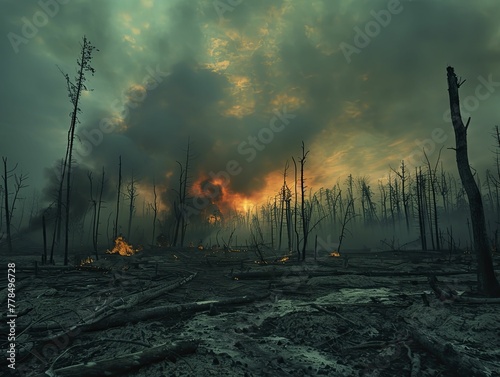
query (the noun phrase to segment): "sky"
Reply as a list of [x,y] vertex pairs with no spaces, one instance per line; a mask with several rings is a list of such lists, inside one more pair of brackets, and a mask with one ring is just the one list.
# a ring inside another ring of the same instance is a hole
[[[401,1],[391,0],[118,0],[96,1],[74,0],[0,0],[0,81],[0,155],[8,157],[9,167],[18,164],[16,172],[28,174],[30,188],[43,192],[53,183],[54,167],[64,157],[72,107],[61,71],[75,77],[83,35],[97,48],[91,62],[96,74],[87,76],[88,91],[82,95],[75,148],[75,170],[83,172],[91,169],[97,176],[103,167],[112,183],[117,178],[118,156],[122,156],[124,177],[138,179],[141,196],[150,197],[153,181],[163,192],[178,186],[179,162],[184,164],[188,139],[190,144],[190,179],[193,184],[214,176],[225,180],[232,195],[242,203],[254,203],[278,192],[285,163],[300,159],[302,141],[308,153],[305,172],[308,188],[330,187],[350,174],[368,177],[374,186],[404,159],[411,169],[423,163],[423,148],[434,162],[442,148],[441,159],[447,170],[455,173],[453,128],[446,113],[449,107],[445,69],[450,64],[465,82],[460,90],[463,114],[472,117],[469,133],[471,165],[480,172],[492,166],[494,145],[492,128],[499,123],[500,77],[500,1],[428,0]],[[88,194],[88,179],[82,174],[75,190]]]

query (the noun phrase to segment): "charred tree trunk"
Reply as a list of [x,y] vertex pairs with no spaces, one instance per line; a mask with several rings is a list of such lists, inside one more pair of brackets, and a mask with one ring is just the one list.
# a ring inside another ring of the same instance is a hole
[[46,226],[45,215],[42,215],[42,222],[43,240],[43,248],[44,252],[42,258],[42,264],[46,264],[47,258],[47,250],[46,231]]
[[129,215],[127,231],[127,239],[130,240],[132,225],[132,221],[135,210],[135,199],[138,195],[137,193],[136,182],[133,176],[132,175],[131,181],[127,188],[128,197],[129,201]]
[[465,126],[463,122],[460,111],[459,95],[458,90],[463,82],[459,82],[455,73],[453,67],[447,66],[447,72],[448,90],[450,103],[451,117],[455,135],[456,149],[455,147],[457,165],[460,177],[468,198],[470,212],[473,231],[474,245],[478,266],[478,289],[483,293],[489,296],[500,296],[500,286],[494,272],[492,258],[487,237],[485,218],[481,195],[476,183],[469,164],[467,146],[467,129],[470,122],[470,117]]
[[98,203],[94,235],[94,241],[93,239],[95,250],[96,260],[98,260],[98,245],[99,231],[100,219],[100,215],[102,204],[102,199],[104,187],[104,181],[105,173],[104,166],[102,169],[101,184]]
[[304,142],[302,142],[302,157],[300,160],[300,168],[301,190],[301,214],[302,224],[303,242],[301,256],[301,260],[304,261],[305,259],[305,254],[308,240],[309,232],[309,226],[310,216],[307,212],[305,206],[305,191],[306,187],[304,179],[304,167],[306,160],[307,154],[308,156],[309,151],[306,152],[305,149]]
[[155,182],[153,180],[153,190],[154,200],[153,204],[150,204],[150,208],[152,209],[153,213],[152,232],[152,237],[151,246],[155,246],[155,240],[156,222],[158,210],[157,195]]
[[422,193],[425,189],[421,168],[419,172],[416,167],[416,190],[417,210],[419,223],[419,227],[421,243],[422,250],[425,251],[427,250],[426,231],[425,226],[425,222],[423,193]]
[[68,264],[69,234],[69,220],[71,184],[71,179],[72,155],[75,135],[76,123],[78,122],[79,104],[82,91],[87,90],[85,83],[86,79],[85,72],[89,72],[93,75],[95,71],[90,65],[92,57],[92,54],[95,49],[90,43],[86,37],[84,37],[81,52],[81,56],[77,63],[79,66],[78,75],[76,78],[76,82],[72,82],[66,73],[65,76],[68,88],[68,93],[73,105],[73,110],[71,114],[71,122],[68,134],[68,139],[67,158],[65,162],[65,167],[67,172],[66,179],[65,230],[64,266]]
[[8,251],[12,254],[13,249],[12,245],[11,232],[11,223],[10,221],[11,217],[9,212],[8,187],[8,178],[10,173],[7,168],[7,157],[2,157],[4,169],[3,181],[4,187],[4,199],[5,211],[6,225],[7,239]]
[[[188,138],[186,155],[183,184],[182,191],[182,208],[185,204],[187,199],[188,190],[187,192],[188,181],[190,153],[190,138]],[[184,244],[186,232],[188,224],[186,217],[183,213],[181,219],[181,233],[180,246],[182,247]]]
[[115,223],[113,235],[113,240],[116,240],[118,235],[118,230],[119,226],[118,225],[119,214],[120,200],[121,191],[122,171],[122,165],[121,156],[119,156],[119,174],[118,178],[117,197],[116,210]]
[[294,164],[294,194],[295,198],[294,203],[294,230],[296,238],[296,245],[298,256],[298,260],[300,260],[300,253],[299,244],[300,242],[298,229],[297,225],[298,213],[298,204],[297,183],[297,165],[295,160],[292,156],[292,160]]

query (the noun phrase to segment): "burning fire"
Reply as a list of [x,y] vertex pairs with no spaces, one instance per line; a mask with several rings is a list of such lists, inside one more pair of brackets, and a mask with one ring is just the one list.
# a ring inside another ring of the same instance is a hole
[[339,257],[341,256],[339,252],[338,251],[334,251],[330,253],[330,256],[335,257]]
[[141,250],[139,249],[134,249],[132,245],[128,244],[122,236],[118,236],[116,240],[115,239],[115,244],[112,250],[107,250],[108,255],[109,254],[113,254],[117,253],[123,256],[131,256]]
[[80,266],[82,266],[86,264],[90,264],[94,262],[93,258],[89,257],[86,258],[82,260],[81,259]]
[[290,258],[289,256],[285,256],[281,258],[277,261],[284,263],[290,259]]

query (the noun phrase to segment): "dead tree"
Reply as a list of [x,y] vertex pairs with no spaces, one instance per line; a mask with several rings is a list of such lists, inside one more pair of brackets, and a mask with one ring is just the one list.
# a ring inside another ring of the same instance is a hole
[[[9,252],[13,252],[12,241],[12,229],[13,225],[12,223],[14,210],[16,209],[16,204],[19,198],[19,194],[22,189],[29,186],[24,184],[24,182],[28,177],[22,174],[18,175],[13,172],[17,169],[17,163],[12,169],[8,169],[7,164],[7,157],[2,157],[3,163],[3,173],[2,177],[3,183],[3,195],[5,210],[5,214],[7,243]],[[14,178],[14,194],[9,207],[9,194],[8,183],[10,178]],[[24,207],[22,210],[24,211]]]
[[485,217],[481,194],[475,180],[471,170],[468,157],[467,142],[467,131],[471,118],[469,117],[467,122],[464,126],[460,110],[459,94],[458,89],[466,80],[459,82],[453,67],[447,66],[447,76],[449,97],[451,114],[451,118],[454,130],[456,147],[455,148],[457,165],[460,177],[468,198],[470,212],[473,232],[474,245],[478,266],[478,290],[489,296],[500,297],[500,286],[494,272],[492,257],[487,237]]
[[296,245],[298,256],[299,261],[300,259],[300,251],[299,247],[300,239],[297,223],[298,219],[298,203],[297,182],[297,165],[295,160],[292,156],[292,160],[294,164],[294,226],[294,230],[296,241]]
[[280,194],[280,217],[279,234],[279,238],[278,249],[281,250],[282,240],[282,233],[284,217],[286,208],[285,205],[287,198],[287,189],[286,178],[288,166],[289,164],[287,159],[283,173],[283,183]]
[[[309,233],[309,227],[310,219],[312,211],[309,207],[306,211],[305,195],[305,191],[306,187],[304,177],[304,168],[307,156],[309,151],[306,152],[304,143],[302,140],[302,155],[300,161],[299,159],[300,165],[301,193],[301,210],[302,228],[303,236],[302,253],[301,258],[303,262],[305,259],[305,254]],[[312,203],[309,204],[312,206]]]
[[403,159],[401,162],[401,171],[396,170],[392,168],[390,169],[401,179],[401,193],[403,205],[405,220],[406,228],[408,233],[410,232],[409,217],[409,196],[407,192],[407,183],[408,177],[406,173],[406,166]]
[[93,189],[93,181],[92,172],[88,170],[87,175],[89,181],[90,191],[90,201],[92,209],[92,217],[91,230],[92,234],[91,236],[94,249],[94,252],[97,252],[97,247],[94,241],[95,237],[95,228],[97,216],[97,202],[94,198]]
[[104,183],[105,171],[103,166],[102,170],[101,183],[98,202],[97,209],[96,221],[95,224],[94,237],[93,241],[96,255],[96,260],[98,260],[98,240],[99,234],[100,216],[102,205],[102,199],[104,188]]
[[432,196],[432,210],[429,211],[430,218],[430,222],[434,221],[434,229],[436,241],[435,246],[435,250],[441,250],[440,243],[438,215],[436,193],[438,183],[437,180],[437,169],[441,155],[442,147],[439,152],[437,160],[433,170],[429,159],[424,149],[424,154],[427,164],[430,183],[430,188],[429,189]]
[[380,196],[381,214],[382,218],[381,221],[383,225],[387,225],[387,193],[385,187],[385,185],[380,181],[379,180],[378,184],[380,192]]
[[152,233],[152,238],[151,245],[154,246],[155,244],[155,238],[156,222],[158,211],[158,205],[157,198],[156,185],[154,181],[153,182],[153,191],[154,199],[153,203],[149,203],[150,208],[153,212]]
[[288,252],[291,253],[293,248],[292,243],[293,243],[292,226],[292,219],[291,204],[292,196],[291,191],[287,186],[286,189],[284,193],[285,197],[285,203],[286,225],[287,229],[288,247]]
[[60,241],[61,232],[62,216],[62,206],[64,185],[65,169],[64,158],[61,162],[59,182],[59,186],[58,188],[56,201],[57,203],[55,220],[51,245],[50,262],[52,264],[54,264],[54,251],[56,243],[59,247]]
[[185,211],[188,193],[187,188],[189,181],[189,163],[191,155],[190,154],[190,140],[188,137],[186,156],[185,164],[184,166],[178,161],[176,161],[179,166],[180,171],[179,176],[179,187],[178,191],[174,190],[178,196],[178,201],[174,201],[175,221],[176,219],[173,241],[173,246],[177,246],[180,231],[180,245],[182,248],[184,241],[188,223]]
[[426,227],[425,214],[426,212],[425,207],[426,209],[425,190],[425,179],[422,173],[421,168],[415,168],[416,180],[415,191],[416,189],[416,197],[418,218],[420,235],[421,245],[423,251],[427,251]]
[[376,211],[376,206],[372,198],[372,192],[368,183],[368,178],[364,177],[358,177],[358,184],[361,196],[361,203],[363,219],[365,224],[372,225],[378,218]]
[[122,163],[121,156],[119,156],[119,166],[117,190],[117,194],[116,211],[114,229],[113,236],[113,240],[116,240],[118,236],[118,231],[119,227],[118,222],[119,218],[120,200],[121,192],[122,172]]
[[135,211],[135,200],[138,195],[137,192],[136,182],[137,182],[132,175],[131,181],[127,187],[127,197],[129,200],[129,215],[127,231],[127,239],[130,240],[131,229],[132,225],[132,221],[133,215]]
[[352,196],[350,199],[349,197],[347,204],[344,214],[343,218],[341,221],[341,229],[339,237],[339,243],[337,248],[337,252],[340,253],[341,248],[344,238],[345,240],[346,233],[350,231],[347,227],[350,221],[353,220],[356,216],[356,214],[354,210],[354,199]]
[[80,59],[76,61],[79,68],[75,81],[71,80],[68,74],[63,74],[66,80],[68,93],[70,99],[73,106],[71,114],[71,121],[68,133],[68,140],[66,157],[64,167],[66,173],[66,180],[65,233],[65,244],[64,265],[68,265],[69,233],[69,222],[71,182],[71,171],[76,124],[78,121],[78,113],[81,111],[79,106],[80,99],[82,92],[88,90],[85,84],[86,78],[86,73],[91,73],[92,77],[96,70],[91,66],[92,54],[96,49],[84,35]]
[[7,165],[7,157],[2,157],[4,170],[4,173],[2,177],[3,181],[4,195],[4,206],[5,210],[6,230],[7,243],[9,252],[12,253],[13,249],[12,245],[11,230],[11,218],[9,206],[9,201],[8,180],[11,176],[13,171],[17,168],[17,163],[13,169],[8,170]]
[[98,240],[99,232],[100,214],[102,203],[102,199],[104,184],[104,178],[105,172],[103,166],[98,200],[94,199],[93,187],[93,183],[92,172],[89,171],[87,175],[89,180],[90,186],[90,200],[92,208],[92,222],[91,227],[92,237],[92,242],[96,258],[98,261]]

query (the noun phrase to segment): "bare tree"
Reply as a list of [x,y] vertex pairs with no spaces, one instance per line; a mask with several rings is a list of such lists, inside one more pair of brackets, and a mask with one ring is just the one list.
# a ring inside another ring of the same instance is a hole
[[301,212],[302,228],[303,236],[302,253],[301,258],[303,262],[305,259],[305,253],[308,239],[310,218],[312,210],[309,207],[306,211],[305,194],[305,190],[306,188],[304,176],[304,168],[307,156],[309,151],[306,152],[304,143],[302,140],[302,155],[300,161],[299,159],[300,164],[301,196]]
[[7,167],[7,157],[2,157],[4,170],[4,174],[2,175],[4,192],[4,203],[6,226],[6,233],[8,249],[11,254],[13,250],[11,234],[11,218],[9,206],[9,199],[8,180],[12,175],[13,171],[17,168],[17,163],[14,168],[9,170]]
[[421,168],[415,168],[416,180],[415,191],[416,189],[416,199],[417,209],[419,224],[420,237],[422,250],[427,250],[426,226],[425,215],[426,211],[425,188],[425,179],[422,173]]
[[340,253],[341,248],[343,241],[346,237],[346,233],[349,232],[348,226],[349,222],[355,218],[356,214],[354,210],[354,198],[350,197],[348,200],[347,204],[342,221],[341,222],[341,229],[339,237],[339,242],[337,250],[338,253]]
[[297,182],[297,165],[295,160],[293,156],[292,159],[294,166],[294,226],[294,230],[296,241],[296,246],[298,255],[298,259],[300,260],[300,256],[299,245],[300,241],[299,239],[299,235],[297,223],[298,217],[298,203]]
[[179,166],[180,171],[179,176],[179,187],[178,191],[174,190],[177,194],[178,198],[178,201],[174,201],[174,205],[175,219],[176,220],[174,233],[173,240],[173,245],[176,246],[178,241],[180,231],[180,246],[183,246],[186,231],[188,224],[185,209],[187,198],[187,188],[189,181],[189,163],[191,155],[190,154],[190,139],[188,138],[185,163],[184,167],[179,161],[176,161]]
[[287,190],[286,177],[289,164],[287,159],[284,169],[283,174],[283,186],[281,187],[280,194],[280,215],[279,234],[279,238],[278,249],[281,250],[282,240],[282,233],[284,217],[285,212],[286,208],[285,205],[287,198]]
[[119,157],[119,166],[117,190],[117,199],[116,208],[115,221],[113,235],[113,239],[116,240],[118,236],[118,231],[119,227],[118,223],[119,219],[120,199],[121,195],[122,172],[122,165],[121,154]]
[[78,69],[78,73],[74,81],[71,80],[68,74],[63,73],[67,84],[68,95],[73,106],[71,114],[71,122],[68,134],[68,140],[66,157],[64,167],[66,173],[66,202],[65,213],[66,217],[65,226],[65,244],[64,265],[68,265],[69,233],[69,223],[71,180],[71,171],[76,124],[78,121],[78,113],[81,111],[79,105],[81,93],[88,90],[85,84],[86,78],[85,74],[90,73],[94,76],[95,70],[91,65],[92,55],[96,49],[84,35],[81,50],[81,55],[79,60],[77,60]]
[[[16,204],[19,199],[19,194],[22,189],[28,187],[24,182],[29,178],[25,175],[21,174],[19,176],[13,172],[17,169],[17,164],[12,168],[8,170],[7,161],[7,157],[2,157],[3,163],[3,173],[2,177],[3,185],[3,195],[5,211],[5,215],[7,243],[9,252],[13,252],[12,239],[12,229],[13,225],[12,222],[14,211],[16,208]],[[8,183],[10,178],[14,178],[14,194],[9,207],[9,192]]]
[[129,200],[129,217],[127,231],[127,239],[130,239],[131,230],[132,222],[133,215],[135,211],[135,200],[138,195],[137,192],[136,182],[137,182],[132,175],[131,181],[130,182],[127,187],[127,197]]
[[151,245],[155,245],[155,238],[156,222],[158,211],[158,205],[157,198],[156,185],[154,181],[153,182],[153,189],[154,199],[153,203],[149,203],[150,208],[153,212],[152,233],[152,238]]
[[442,147],[439,152],[437,160],[433,169],[429,159],[424,149],[424,155],[427,163],[430,185],[430,194],[432,194],[432,210],[429,210],[430,222],[434,221],[434,229],[436,242],[435,245],[435,250],[440,250],[441,248],[440,244],[439,229],[438,215],[436,195],[437,188],[438,184],[437,177],[437,169],[442,151]]
[[455,148],[457,165],[460,177],[468,198],[473,232],[474,244],[478,266],[478,287],[480,291],[489,296],[500,297],[500,286],[494,272],[492,257],[487,237],[485,217],[481,194],[472,173],[468,158],[467,141],[467,130],[469,126],[471,117],[469,117],[467,122],[464,126],[460,110],[459,93],[458,89],[466,80],[459,82],[453,67],[447,66],[447,79],[452,123],[454,128],[456,148]]
[[93,181],[92,172],[89,171],[87,174],[89,180],[90,186],[90,200],[92,208],[92,222],[91,226],[92,238],[92,242],[96,258],[98,261],[98,238],[99,234],[100,214],[102,203],[102,198],[104,186],[104,180],[105,172],[103,166],[98,200],[94,199],[93,186]]
[[407,183],[408,177],[406,173],[406,166],[403,159],[400,167],[401,171],[390,168],[400,178],[401,182],[401,193],[405,218],[405,222],[408,233],[410,231],[409,218],[409,196],[407,192]]
[[102,205],[103,202],[102,199],[104,188],[105,169],[102,166],[102,172],[100,186],[99,196],[97,208],[97,212],[94,231],[93,232],[94,235],[93,240],[94,247],[96,255],[96,260],[98,260],[98,241],[99,235],[100,217]]

